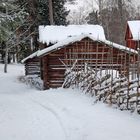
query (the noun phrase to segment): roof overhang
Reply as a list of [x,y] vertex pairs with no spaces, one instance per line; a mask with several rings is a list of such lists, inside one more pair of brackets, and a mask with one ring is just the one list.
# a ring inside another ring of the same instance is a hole
[[116,43],[112,42],[108,40],[104,40],[98,39],[98,40],[89,35],[79,35],[81,36],[70,37],[53,45],[47,48],[40,50],[37,51],[27,57],[21,61],[23,63],[27,61],[29,59],[36,57],[42,57],[47,55],[51,53],[61,49],[67,46],[76,42],[80,41],[85,38],[90,38],[91,40],[99,42],[105,44],[109,46],[120,50],[130,54],[136,54],[137,56],[138,52],[136,50],[126,47],[127,46],[120,45]]

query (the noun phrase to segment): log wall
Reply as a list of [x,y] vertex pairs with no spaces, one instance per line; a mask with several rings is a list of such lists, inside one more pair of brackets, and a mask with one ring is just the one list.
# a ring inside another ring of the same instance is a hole
[[25,74],[28,75],[36,75],[40,76],[40,59],[36,57],[35,58],[29,59],[25,62]]

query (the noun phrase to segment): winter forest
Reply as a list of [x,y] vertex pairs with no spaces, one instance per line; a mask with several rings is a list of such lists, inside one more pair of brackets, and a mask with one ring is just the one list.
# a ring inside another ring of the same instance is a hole
[[[37,41],[38,37],[38,26],[41,25],[50,25],[49,14],[48,0],[1,0],[0,7],[0,17],[1,15],[0,22],[0,36],[1,56],[1,60],[4,61],[5,53],[5,48],[9,49],[8,50],[8,57],[10,57],[8,60],[10,61],[12,56],[13,60],[14,58],[13,62],[15,59],[19,62],[25,57],[29,55],[32,52],[38,49],[38,45]],[[65,7],[66,0],[59,0],[58,2],[54,1],[54,21],[56,25],[65,25],[69,23],[66,19],[66,18],[69,12]]]
[[[23,58],[27,56],[39,48],[39,44],[37,43],[38,35],[38,25],[50,25],[49,11],[49,7],[48,0],[27,0],[29,1],[24,0],[20,1],[21,0],[1,0],[0,7],[0,31],[1,61],[4,61],[5,53],[5,48],[8,48],[8,61],[12,61],[11,60],[20,62]],[[125,36],[126,24],[128,20],[134,20],[139,19],[140,15],[140,5],[138,0],[133,1],[129,0],[70,0],[58,0],[57,2],[53,0],[53,17],[55,25],[82,24],[97,24],[102,25],[105,31],[106,38],[110,40],[120,44],[125,45]]]
[[140,117],[139,119],[140,111],[140,0],[0,0],[0,139],[3,140],[140,140]]

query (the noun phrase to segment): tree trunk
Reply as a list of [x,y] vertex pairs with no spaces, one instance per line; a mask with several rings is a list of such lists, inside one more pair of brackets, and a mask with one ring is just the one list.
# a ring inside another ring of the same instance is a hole
[[49,0],[49,15],[50,21],[50,25],[54,25],[53,13],[53,9],[52,0]]
[[7,73],[7,69],[8,61],[8,49],[6,44],[5,54],[4,67],[4,73]]

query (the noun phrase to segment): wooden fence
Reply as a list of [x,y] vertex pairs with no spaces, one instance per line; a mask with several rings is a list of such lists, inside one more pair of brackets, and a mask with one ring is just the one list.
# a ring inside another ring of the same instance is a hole
[[[89,67],[87,63],[85,64],[85,68],[79,71],[75,71],[76,66],[75,62],[74,66],[66,71],[66,75],[65,80],[63,86],[65,88],[67,88],[71,86],[75,88],[78,88],[84,92],[96,97],[96,101],[102,101],[109,104],[114,105],[118,107],[122,110],[131,110],[132,112],[136,111],[140,114],[140,82],[138,70],[138,65],[133,66],[133,71],[129,71],[128,75],[123,75],[119,72],[117,70],[111,69],[99,69]],[[131,66],[130,64],[130,70],[131,68],[132,64]]]

